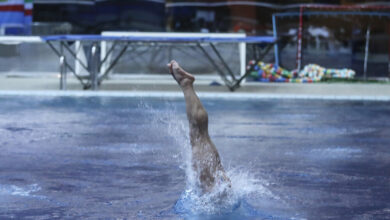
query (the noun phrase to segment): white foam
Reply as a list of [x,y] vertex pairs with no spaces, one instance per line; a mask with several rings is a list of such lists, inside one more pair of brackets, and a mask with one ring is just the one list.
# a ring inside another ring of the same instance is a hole
[[276,197],[272,193],[267,187],[269,185],[267,181],[263,179],[256,178],[248,169],[243,170],[235,168],[236,169],[229,169],[227,170],[227,174],[232,182],[232,186],[233,190],[236,195],[236,197],[241,198],[250,196],[263,197],[270,197],[274,198]]
[[249,171],[245,170],[245,171],[238,169],[232,169],[227,171],[227,174],[231,181],[231,188],[226,184],[217,185],[212,191],[206,194],[199,194],[196,188],[187,185],[186,189],[181,196],[175,207],[176,211],[183,213],[199,215],[204,215],[226,214],[232,212],[237,208],[238,208],[241,202],[249,198],[272,200],[281,200],[271,192],[267,187],[267,181],[255,178]]
[[33,185],[28,185],[24,187],[20,187],[15,185],[0,185],[0,195],[6,195],[23,196],[27,197],[29,196],[33,196],[30,194],[38,191],[42,189],[37,185],[39,184],[31,184]]

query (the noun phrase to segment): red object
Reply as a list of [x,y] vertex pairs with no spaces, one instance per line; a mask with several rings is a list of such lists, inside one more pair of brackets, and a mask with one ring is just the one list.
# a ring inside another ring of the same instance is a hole
[[25,5],[6,5],[4,6],[0,6],[0,11],[10,11],[19,12],[23,12],[25,11],[24,6]]
[[301,6],[306,8],[323,9],[344,9],[342,10],[351,9],[371,9],[375,10],[386,9],[390,9],[390,6],[382,5],[384,6],[366,5],[340,5],[342,6],[334,5],[303,5]]
[[390,78],[390,23],[388,23],[388,36],[389,40],[388,45],[388,75],[389,73],[388,77]]
[[26,9],[24,12],[25,15],[28,16],[32,16],[33,12],[34,11],[30,9]]

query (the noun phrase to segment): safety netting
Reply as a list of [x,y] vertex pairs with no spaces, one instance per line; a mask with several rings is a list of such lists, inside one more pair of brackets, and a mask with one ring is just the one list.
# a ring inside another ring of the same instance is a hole
[[278,65],[291,69],[303,69],[305,65],[312,64],[317,64],[328,68],[341,69],[345,68],[354,70],[356,73],[356,77],[389,77],[390,25],[389,24],[390,14],[390,6],[368,5],[344,5],[340,6],[324,5],[302,5],[299,9],[287,10],[284,12],[274,14],[276,24],[277,34],[280,40],[278,49],[279,61]]

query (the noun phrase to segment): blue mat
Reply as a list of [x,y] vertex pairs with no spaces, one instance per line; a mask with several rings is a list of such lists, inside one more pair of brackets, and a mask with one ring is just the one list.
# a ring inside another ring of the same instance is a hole
[[228,37],[230,38],[222,37],[162,37],[153,37],[147,36],[149,37],[129,36],[112,36],[90,35],[54,35],[52,36],[48,36],[42,37],[42,40],[47,41],[74,41],[78,40],[83,41],[122,41],[145,42],[214,42],[237,43],[243,42],[246,43],[274,43],[276,38],[268,36],[260,36],[238,37]]

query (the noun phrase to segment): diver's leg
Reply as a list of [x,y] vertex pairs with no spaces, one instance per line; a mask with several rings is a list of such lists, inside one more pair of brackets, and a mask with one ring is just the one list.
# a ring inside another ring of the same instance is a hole
[[208,133],[208,115],[193,88],[193,83],[195,79],[192,75],[181,68],[176,61],[171,61],[168,65],[170,72],[178,83],[183,91],[186,103],[186,107],[187,117],[189,121],[190,133],[190,138],[192,149],[193,166],[199,177],[200,183],[204,191],[210,191],[217,181],[230,181],[227,177],[222,166],[218,152],[211,140]]
[[189,121],[190,129],[190,133],[191,143],[195,145],[195,142],[203,141],[208,138],[208,117],[207,113],[194,90],[193,83],[195,79],[192,75],[185,71],[180,67],[176,61],[171,61],[168,65],[170,69],[170,72],[178,83],[183,91],[186,103],[186,107],[187,117]]

